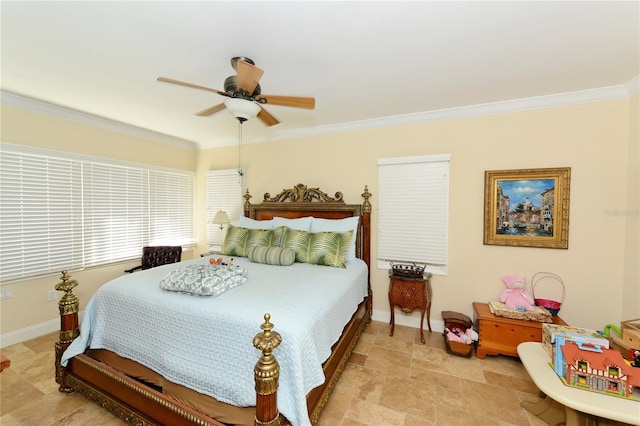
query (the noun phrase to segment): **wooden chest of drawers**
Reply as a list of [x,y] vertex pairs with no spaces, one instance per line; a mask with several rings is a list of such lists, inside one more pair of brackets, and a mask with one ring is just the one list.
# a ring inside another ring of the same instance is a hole
[[[542,323],[535,321],[520,320],[497,316],[491,313],[488,303],[473,302],[474,316],[474,328],[478,332],[479,336],[478,344],[476,352],[478,358],[483,358],[487,355],[495,355],[499,354],[517,357],[517,347],[520,343],[529,341],[536,342],[542,342]],[[553,316],[553,324],[567,325],[559,316]]]

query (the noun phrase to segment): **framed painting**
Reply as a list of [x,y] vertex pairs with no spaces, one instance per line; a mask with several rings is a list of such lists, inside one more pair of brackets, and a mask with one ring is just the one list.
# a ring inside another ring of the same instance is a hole
[[540,168],[535,169],[501,170],[485,171],[484,244],[511,246],[568,249],[570,184],[571,168]]

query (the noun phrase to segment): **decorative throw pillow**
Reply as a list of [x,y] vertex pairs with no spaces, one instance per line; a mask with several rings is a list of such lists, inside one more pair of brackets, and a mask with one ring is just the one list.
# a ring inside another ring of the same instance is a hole
[[273,247],[279,246],[286,227],[282,227],[266,230],[242,228],[237,226],[229,225],[222,248],[221,253],[228,256],[236,256],[247,257],[251,246],[258,245]]
[[253,262],[282,266],[291,266],[295,261],[295,253],[292,249],[286,248],[255,245],[250,248],[248,256],[249,260]]
[[359,223],[359,216],[350,217],[341,219],[312,218],[310,232],[346,232],[350,230],[353,231],[352,238],[349,245],[347,260],[351,261],[356,259],[356,242]]
[[218,296],[231,289],[246,282],[247,280],[247,272],[244,268],[237,266],[217,266],[197,264],[177,269],[172,271],[160,281],[160,287],[165,290],[192,294],[202,296]]
[[350,231],[344,233],[334,232],[319,232],[315,233],[288,229],[284,236],[282,246],[294,250],[297,262],[345,268],[349,245],[354,232]]
[[229,225],[227,229],[224,241],[222,246],[221,253],[228,256],[244,256],[247,254],[242,254],[245,250],[246,241],[250,230],[247,228],[237,227],[233,225]]
[[249,249],[255,245],[265,246],[270,247],[279,247],[281,243],[282,237],[287,227],[282,226],[269,230],[253,229],[249,231],[246,244],[246,252],[245,256],[248,256]]

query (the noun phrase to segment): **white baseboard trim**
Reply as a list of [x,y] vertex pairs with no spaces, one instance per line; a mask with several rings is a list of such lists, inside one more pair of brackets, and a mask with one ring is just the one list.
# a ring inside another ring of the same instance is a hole
[[[60,330],[60,319],[56,317],[56,319],[48,321],[18,330],[0,335],[0,348],[4,348],[9,346],[27,341],[44,335],[56,332]],[[79,313],[79,320],[81,321],[84,310]]]
[[[403,312],[396,310],[395,315],[395,324],[415,328],[420,328],[420,319],[419,312],[415,311],[411,314],[404,314]],[[390,313],[387,311],[375,310],[374,308],[372,315],[372,320],[383,322],[388,324],[390,320]],[[435,319],[431,318],[430,323],[433,332],[443,332],[444,328],[444,321],[440,319]],[[424,330],[428,331],[427,321],[425,317],[424,324]]]

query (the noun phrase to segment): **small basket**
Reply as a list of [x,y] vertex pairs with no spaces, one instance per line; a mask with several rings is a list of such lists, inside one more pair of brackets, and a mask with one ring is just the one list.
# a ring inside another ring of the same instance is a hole
[[443,335],[445,342],[447,352],[454,355],[470,358],[473,355],[474,344],[467,344],[455,341],[451,341],[447,339],[447,329],[452,331],[457,330],[463,331],[469,328],[471,328],[473,323],[469,317],[461,313],[450,311],[442,311],[442,315],[445,325],[445,330],[443,331]]
[[[550,312],[552,316],[557,316],[562,305],[565,299],[566,292],[564,284],[562,280],[558,275],[548,272],[539,272],[534,274],[532,278],[532,292],[535,304],[539,306],[544,308]],[[562,296],[561,301],[557,301],[549,299],[541,298],[536,298],[535,292],[535,288],[538,283],[545,278],[550,278],[560,283],[562,287]]]
[[390,275],[395,277],[416,278],[422,278],[426,265],[420,266],[414,263],[410,264],[395,264],[391,261],[391,268]]

